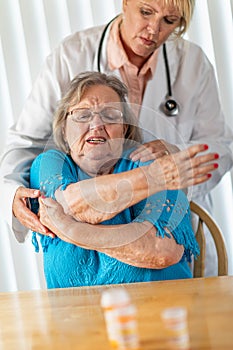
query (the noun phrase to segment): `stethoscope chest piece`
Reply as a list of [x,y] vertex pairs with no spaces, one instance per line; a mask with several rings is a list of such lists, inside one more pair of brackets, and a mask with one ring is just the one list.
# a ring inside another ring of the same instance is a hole
[[179,108],[178,104],[173,98],[169,97],[169,99],[168,97],[164,103],[162,103],[161,108],[164,113],[169,117],[177,116],[179,113]]
[[167,84],[168,92],[165,100],[161,105],[161,109],[166,116],[171,117],[177,116],[179,113],[179,106],[177,102],[174,99],[172,95],[172,88],[170,76],[170,72],[167,54],[166,48],[166,44],[164,42],[163,47],[163,54],[165,66],[167,80]]

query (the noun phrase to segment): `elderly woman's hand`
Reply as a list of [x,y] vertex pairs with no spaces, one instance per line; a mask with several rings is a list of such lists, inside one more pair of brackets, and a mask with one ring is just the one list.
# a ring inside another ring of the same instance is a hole
[[[39,215],[41,223],[50,230],[51,234],[48,235],[52,238],[54,238],[57,234],[62,240],[67,241],[64,236],[60,233],[64,230],[66,230],[66,226],[69,216],[65,214],[62,206],[51,198],[46,198],[46,203],[45,205],[43,197],[39,197]],[[61,227],[59,231],[56,224],[58,220]],[[50,209],[50,214],[49,212]]]
[[40,191],[38,190],[26,188],[21,186],[17,190],[14,198],[12,207],[13,215],[17,218],[19,222],[30,230],[38,232],[42,234],[48,235],[50,232],[40,221],[37,215],[33,213],[30,209],[29,200],[29,198],[38,198],[40,195]]
[[165,140],[154,140],[152,141],[139,146],[136,150],[131,153],[130,158],[134,161],[140,160],[141,162],[145,162],[151,160],[157,159],[165,155],[174,153],[179,152],[179,148],[175,145],[169,144],[170,143],[163,141]]
[[169,190],[173,190],[186,188],[190,186],[199,184],[204,182],[208,180],[211,176],[210,172],[214,171],[218,168],[218,164],[213,162],[215,160],[219,158],[218,154],[213,153],[209,153],[204,155],[198,155],[199,153],[207,150],[208,146],[204,144],[199,144],[190,147],[183,151],[174,154],[168,155],[158,159],[151,164],[149,169],[150,179],[150,183],[156,182],[156,186],[160,185],[161,187]]

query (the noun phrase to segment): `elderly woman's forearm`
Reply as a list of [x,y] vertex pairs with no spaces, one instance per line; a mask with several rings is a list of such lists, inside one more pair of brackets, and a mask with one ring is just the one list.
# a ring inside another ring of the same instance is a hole
[[97,250],[106,254],[123,262],[137,267],[152,268],[158,269],[167,267],[178,262],[182,257],[184,250],[183,246],[176,243],[172,235],[162,238],[156,236],[156,229],[152,224],[147,221],[141,223],[137,222],[119,225],[94,225],[78,222],[72,217],[64,213],[62,207],[56,202],[49,200],[49,207],[40,202],[40,214],[41,222],[59,237],[65,241],[87,249]]
[[148,165],[121,173],[101,176],[91,179],[71,184],[63,191],[57,190],[55,195],[57,200],[63,207],[65,211],[80,221],[95,224],[110,219],[123,210],[137,203],[151,195],[164,190],[176,190],[199,184],[209,179],[209,173],[217,168],[215,163],[213,162],[216,158],[216,154],[211,153],[199,156],[199,153],[206,150],[205,144],[195,145],[184,151],[162,157]]
[[[141,237],[129,243],[113,248],[101,248],[94,246],[93,242],[90,239],[90,246],[86,245],[82,245],[82,248],[93,249],[106,254],[122,262],[136,267],[158,269],[165,268],[179,262],[184,252],[183,246],[176,243],[172,235],[164,238],[156,236],[156,230],[154,226],[140,236]],[[90,236],[90,229],[93,230],[92,237],[95,235],[100,238],[103,231],[102,230],[106,228],[101,225],[96,225],[84,224],[74,223],[69,226],[69,229],[63,237],[69,242],[79,246],[79,236],[82,229],[87,230]],[[132,233],[141,227],[144,231],[144,226],[139,223],[133,223],[135,224],[109,226],[107,227],[108,233],[110,236],[112,231],[114,235],[118,236],[119,231],[124,232],[127,225],[127,231],[131,230]]]
[[[130,265],[137,267],[155,269],[161,269],[170,266],[179,262],[184,252],[183,246],[176,243],[172,235],[170,238],[166,237],[157,237],[155,227],[154,227],[146,232],[138,239],[124,245],[112,248],[100,248],[94,245],[94,242],[91,242],[91,235],[101,236],[102,230],[106,228],[101,225],[93,225],[84,223],[74,223],[69,225],[69,230],[64,232],[64,236],[60,231],[59,234],[60,238],[68,242],[87,249],[92,249],[106,254],[113,258]],[[90,236],[90,244],[80,244],[80,237],[79,239],[80,232],[84,233],[85,230]],[[118,230],[123,232],[126,225],[117,225],[114,227],[108,227],[108,233],[111,234],[112,230],[116,236]],[[134,232],[136,226],[140,226],[140,223],[134,223],[131,228]],[[90,231],[91,226],[93,226],[91,232]],[[129,230],[129,225],[126,229]]]
[[148,182],[148,167],[144,167],[131,170],[123,173],[100,176],[95,178],[71,184],[63,191],[57,190],[55,195],[58,202],[62,205],[65,212],[71,215],[80,221],[95,224],[110,219],[123,210],[139,202],[154,193],[163,189],[160,185],[153,181]]
[[156,236],[156,229],[154,228],[145,233],[145,235],[140,238],[136,241],[124,246],[118,248],[110,249],[106,249],[102,250],[102,252],[120,261],[136,267],[155,269],[161,269],[175,264],[179,262],[184,252],[183,246],[176,243],[172,235],[170,238],[166,237],[162,238]]

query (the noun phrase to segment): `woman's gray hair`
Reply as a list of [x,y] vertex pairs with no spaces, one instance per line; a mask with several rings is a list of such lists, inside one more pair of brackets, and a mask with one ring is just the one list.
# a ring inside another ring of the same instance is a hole
[[126,127],[125,139],[130,140],[137,142],[141,142],[141,134],[138,126],[137,125],[137,119],[131,108],[129,106],[127,102],[127,98],[128,92],[126,85],[122,82],[115,76],[97,72],[83,72],[74,78],[70,83],[67,91],[63,97],[60,101],[57,109],[54,116],[53,127],[53,132],[54,140],[57,146],[66,153],[70,152],[66,141],[64,132],[65,130],[65,123],[67,118],[67,114],[70,108],[80,102],[85,90],[92,86],[99,85],[103,85],[111,88],[118,94],[122,108],[124,124]]

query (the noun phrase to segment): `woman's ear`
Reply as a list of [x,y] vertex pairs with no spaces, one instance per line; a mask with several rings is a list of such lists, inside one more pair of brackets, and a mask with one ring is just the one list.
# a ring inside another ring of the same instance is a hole
[[67,141],[66,134],[66,128],[64,124],[63,123],[62,130],[62,136],[65,142]]
[[129,0],[123,0],[122,5],[122,9],[123,15],[126,10],[127,5],[128,1]]
[[128,0],[123,0],[123,8],[122,6],[123,10],[124,12],[125,10],[125,8],[127,5]]

